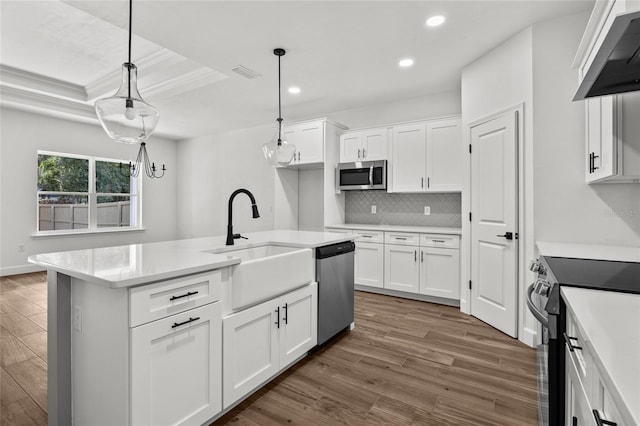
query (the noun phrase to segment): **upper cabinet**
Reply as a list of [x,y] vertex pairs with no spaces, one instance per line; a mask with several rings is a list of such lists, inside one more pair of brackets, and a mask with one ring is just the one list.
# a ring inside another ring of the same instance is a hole
[[363,161],[371,161],[384,160],[388,158],[388,128],[384,127],[382,128],[368,129],[364,130],[348,132],[340,136],[340,163]]
[[389,192],[454,192],[461,191],[462,136],[460,119],[446,119],[393,126],[392,130],[391,149],[392,153],[391,168],[392,178],[389,187]]
[[294,158],[290,166],[294,166],[311,165],[315,164],[320,165],[325,162],[325,153],[327,143],[336,143],[334,138],[337,131],[338,135],[345,127],[324,119],[320,119],[296,123],[285,126],[284,131],[285,139],[296,147]]
[[[590,98],[584,101],[585,107],[585,179],[587,183],[604,182],[608,183],[621,182],[640,182],[640,124],[637,119],[640,115],[640,92],[631,92],[623,94]],[[583,80],[617,15],[640,10],[640,0],[610,0],[601,2],[596,2],[573,64],[578,70],[579,84]]]

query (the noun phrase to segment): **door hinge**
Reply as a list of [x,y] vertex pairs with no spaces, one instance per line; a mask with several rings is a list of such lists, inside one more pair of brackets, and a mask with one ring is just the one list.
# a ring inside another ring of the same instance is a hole
[[473,145],[469,144],[469,152],[471,155],[472,151],[472,146]]
[[469,220],[471,223],[472,219],[472,214],[473,213],[469,212]]
[[469,290],[473,289],[472,288],[472,282],[473,281],[469,280]]

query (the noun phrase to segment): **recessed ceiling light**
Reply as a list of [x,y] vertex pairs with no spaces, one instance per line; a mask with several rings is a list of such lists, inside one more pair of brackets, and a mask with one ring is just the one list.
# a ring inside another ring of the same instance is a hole
[[402,68],[406,68],[410,67],[414,64],[414,60],[409,58],[407,58],[399,61],[398,65]]
[[426,24],[426,25],[431,27],[435,27],[439,26],[445,22],[445,17],[440,15],[436,15],[431,17],[427,19]]
[[302,90],[298,87],[293,86],[288,88],[288,92],[292,94],[299,94],[301,91]]

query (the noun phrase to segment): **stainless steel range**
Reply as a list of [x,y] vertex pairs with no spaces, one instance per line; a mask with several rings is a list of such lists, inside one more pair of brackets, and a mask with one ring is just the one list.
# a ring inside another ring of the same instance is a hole
[[543,341],[537,348],[538,357],[539,417],[541,425],[564,425],[565,373],[564,343],[571,347],[571,336],[566,335],[566,307],[560,295],[560,286],[568,286],[640,294],[640,263],[610,261],[543,256],[538,260],[530,262],[530,270],[538,274],[535,282],[527,288],[527,306],[540,324],[539,331]]

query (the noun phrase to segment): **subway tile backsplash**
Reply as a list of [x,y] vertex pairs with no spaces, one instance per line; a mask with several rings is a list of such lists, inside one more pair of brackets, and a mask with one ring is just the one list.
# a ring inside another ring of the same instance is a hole
[[[402,194],[371,190],[367,191],[345,191],[345,216],[346,223],[389,225],[448,227],[461,227],[461,193],[436,193],[414,194],[404,193]],[[425,205],[430,207],[430,215],[424,215]],[[371,214],[371,208],[374,204],[376,208],[376,214]]]

